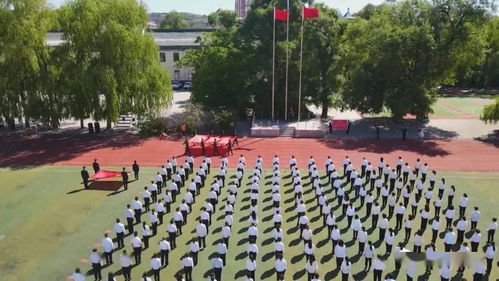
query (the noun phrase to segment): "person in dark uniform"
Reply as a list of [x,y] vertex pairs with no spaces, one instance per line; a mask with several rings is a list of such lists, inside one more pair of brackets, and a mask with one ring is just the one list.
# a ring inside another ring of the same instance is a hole
[[214,139],[213,148],[213,154],[215,155],[219,155],[219,153],[217,143],[217,139]]
[[139,164],[138,166],[137,161],[134,160],[134,162],[132,166],[132,169],[134,173],[135,179],[136,180],[140,179],[139,178]]
[[81,175],[83,182],[85,190],[86,189],[88,188],[89,175],[88,171],[87,171],[85,166],[82,167]]
[[97,159],[94,159],[93,166],[94,171],[95,173],[99,171],[100,170],[100,166],[98,162],[97,163]]
[[185,150],[184,154],[186,155],[190,155],[191,154],[188,140],[187,139],[186,137],[185,140],[183,144],[185,145]]
[[233,143],[234,146],[240,144],[238,142],[238,138],[239,137],[235,136]]
[[228,150],[227,155],[230,155],[228,154],[232,155],[234,154],[232,149],[232,145],[230,141],[229,141],[227,145],[228,146]]
[[126,171],[125,167],[123,167],[121,174],[123,182],[123,185],[126,191],[128,188],[128,183],[129,177],[127,172]]
[[203,156],[204,156],[206,152],[205,147],[204,139],[201,139],[201,152]]

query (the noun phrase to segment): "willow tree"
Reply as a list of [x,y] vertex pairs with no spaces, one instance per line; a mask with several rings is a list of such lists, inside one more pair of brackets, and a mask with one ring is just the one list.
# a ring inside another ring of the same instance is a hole
[[69,60],[65,66],[68,70],[65,79],[68,92],[72,100],[78,102],[72,108],[72,114],[80,119],[91,113],[95,119],[105,118],[107,122],[107,129],[111,127],[112,122],[116,121],[120,113],[132,113],[140,115],[152,113],[165,106],[172,97],[171,85],[168,73],[160,67],[158,49],[151,35],[143,31],[147,28],[147,14],[143,6],[132,0],[73,0],[61,8],[59,20],[64,36],[65,42],[63,46]]
[[41,101],[46,100],[42,94],[40,81],[43,70],[43,63],[48,60],[48,51],[44,45],[46,34],[52,24],[50,13],[43,0],[0,0],[0,114],[6,118],[10,126],[13,126],[13,117],[24,117],[28,126],[30,117],[39,115],[35,117],[47,116],[46,112],[36,106]]

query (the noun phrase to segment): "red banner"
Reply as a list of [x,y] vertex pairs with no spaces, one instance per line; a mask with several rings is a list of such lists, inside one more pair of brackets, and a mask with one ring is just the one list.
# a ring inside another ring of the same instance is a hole
[[91,177],[94,179],[101,179],[112,178],[116,177],[121,176],[121,172],[113,171],[99,170]]
[[310,18],[315,18],[319,17],[319,10],[316,8],[311,8],[303,7],[303,16],[305,19]]
[[282,10],[275,8],[274,9],[274,19],[276,20],[283,21],[287,21],[288,19],[288,11],[286,10]]

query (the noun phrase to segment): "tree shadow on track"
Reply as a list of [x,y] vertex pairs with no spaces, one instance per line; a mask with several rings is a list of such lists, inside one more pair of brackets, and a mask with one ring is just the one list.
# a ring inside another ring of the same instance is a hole
[[435,140],[406,140],[406,141],[391,139],[333,139],[325,138],[318,140],[328,147],[332,149],[355,150],[355,151],[373,153],[382,154],[400,150],[401,151],[414,152],[422,155],[431,156],[445,156],[450,154],[447,150],[443,149]]
[[124,148],[139,145],[148,139],[142,138],[128,134],[109,132],[105,131],[98,135],[81,134],[81,129],[62,133],[48,133],[30,137],[8,136],[0,138],[0,166],[8,166],[13,169],[23,169],[35,166],[50,164],[57,162],[71,160],[81,155],[97,149],[110,148]]

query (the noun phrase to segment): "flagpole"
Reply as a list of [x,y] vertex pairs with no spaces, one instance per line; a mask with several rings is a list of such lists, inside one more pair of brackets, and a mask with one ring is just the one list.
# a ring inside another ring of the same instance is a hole
[[286,76],[285,95],[285,120],[287,120],[288,102],[288,83],[289,63],[289,25],[290,5],[290,1],[288,0],[287,3],[287,12],[288,10],[287,17],[287,23],[286,48]]
[[302,81],[302,77],[303,57],[303,44],[304,24],[304,12],[302,7],[302,20],[301,31],[300,56],[300,60],[299,79],[299,83],[298,102],[298,121],[300,121],[301,117],[301,101]]
[[274,115],[275,97],[275,42],[276,30],[275,32],[276,26],[276,21],[275,17],[276,11],[274,7],[273,31],[273,53],[272,72],[272,112],[271,117],[272,115],[272,120],[274,120]]

